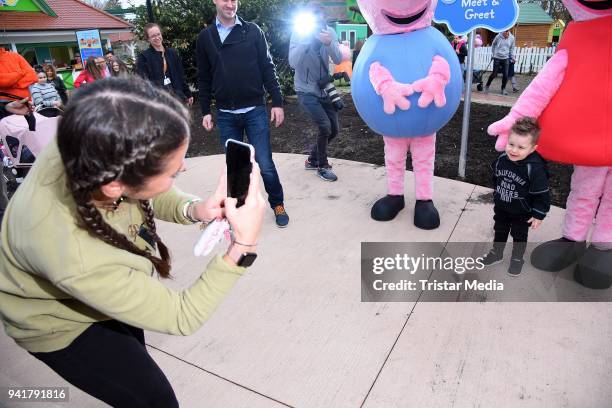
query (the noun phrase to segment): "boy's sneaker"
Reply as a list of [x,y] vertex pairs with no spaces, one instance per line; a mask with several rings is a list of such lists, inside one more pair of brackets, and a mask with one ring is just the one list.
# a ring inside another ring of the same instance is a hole
[[484,91],[485,94],[488,94],[489,92],[489,86],[485,86]]
[[331,167],[328,168],[326,167],[322,168],[317,169],[317,175],[323,180],[332,182],[337,181],[338,178],[331,169]]
[[524,261],[525,260],[521,259],[512,258],[507,272],[510,276],[517,276],[521,274]]
[[317,170],[318,168],[318,163],[314,163],[310,162],[307,158],[307,160],[305,160],[305,170]]
[[282,204],[275,206],[273,210],[274,210],[276,225],[280,228],[286,228],[289,222],[289,217],[285,210],[284,206],[285,205]]
[[499,254],[493,249],[491,249],[484,257],[482,262],[486,267],[501,263],[503,260],[503,253]]
[[508,92],[504,89],[502,89],[501,92],[502,95],[508,95]]
[[520,89],[515,87],[513,87],[513,92],[516,93],[520,91]]

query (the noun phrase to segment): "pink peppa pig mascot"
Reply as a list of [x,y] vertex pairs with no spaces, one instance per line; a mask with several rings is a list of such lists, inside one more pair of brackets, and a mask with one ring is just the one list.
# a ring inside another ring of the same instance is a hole
[[[538,118],[542,131],[537,149],[545,159],[574,165],[570,193],[567,201],[562,238],[542,244],[533,251],[531,261],[534,266],[542,270],[557,271],[577,262],[574,272],[574,280],[589,288],[608,288],[612,283],[612,0],[562,0],[575,20],[569,24],[563,35],[556,52],[525,91],[505,118],[488,126],[489,134],[498,136],[496,147],[500,151],[506,143],[509,128],[518,117],[530,116]],[[586,244],[591,228],[590,245]]]
[[355,105],[360,115],[370,128],[383,136],[385,145],[385,162],[387,174],[387,195],[376,202],[371,210],[372,219],[383,221],[392,220],[404,206],[404,181],[407,153],[410,149],[415,179],[416,200],[414,214],[414,224],[421,229],[436,229],[440,223],[439,213],[433,203],[433,178],[436,132],[450,120],[459,105],[462,86],[461,69],[455,52],[446,38],[437,30],[430,26],[437,0],[358,0],[359,8],[374,33],[364,44],[353,68],[352,94]]

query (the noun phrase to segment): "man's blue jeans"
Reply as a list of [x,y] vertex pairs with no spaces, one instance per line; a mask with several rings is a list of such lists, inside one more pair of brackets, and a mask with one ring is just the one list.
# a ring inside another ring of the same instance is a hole
[[258,106],[248,112],[237,114],[217,110],[217,123],[220,133],[220,137],[223,149],[225,150],[225,144],[228,139],[243,141],[245,133],[248,141],[255,148],[255,159],[260,168],[266,192],[268,193],[268,200],[272,208],[276,206],[284,203],[283,189],[276,169],[273,161],[270,142],[270,134],[267,111],[265,106]]
[[297,93],[299,103],[305,110],[316,125],[318,129],[318,134],[316,142],[312,146],[308,160],[310,162],[317,165],[322,168],[328,165],[327,148],[329,142],[338,135],[339,129],[338,114],[329,98],[323,98],[312,95],[299,92]]

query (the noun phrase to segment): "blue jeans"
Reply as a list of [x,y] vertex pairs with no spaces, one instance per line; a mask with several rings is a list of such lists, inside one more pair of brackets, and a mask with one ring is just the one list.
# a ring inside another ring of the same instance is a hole
[[328,166],[327,147],[329,142],[338,135],[339,129],[338,114],[329,98],[321,98],[310,94],[298,93],[298,100],[300,104],[306,111],[309,115],[312,121],[317,125],[319,134],[316,141],[313,145],[308,159],[312,164],[316,164],[320,167]]
[[276,206],[284,203],[283,189],[276,169],[272,158],[272,154],[270,142],[270,134],[267,111],[265,106],[258,106],[246,113],[236,114],[217,110],[217,123],[220,133],[220,137],[223,149],[225,150],[225,144],[228,139],[243,141],[245,132],[248,142],[255,148],[255,160],[259,165],[264,184],[265,189],[268,194],[268,200],[272,208]]

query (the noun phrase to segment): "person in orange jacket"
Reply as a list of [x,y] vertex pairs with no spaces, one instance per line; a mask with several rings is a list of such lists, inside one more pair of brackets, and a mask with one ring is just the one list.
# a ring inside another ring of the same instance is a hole
[[334,72],[333,76],[334,80],[339,79],[344,79],[347,85],[350,85],[350,80],[352,76],[352,53],[348,44],[346,41],[338,45],[342,56],[342,61],[340,64],[336,64],[334,68]]
[[22,56],[15,52],[8,51],[0,47],[0,91],[14,95],[22,98],[26,98],[30,97],[29,86],[37,82],[37,76],[34,70]]

